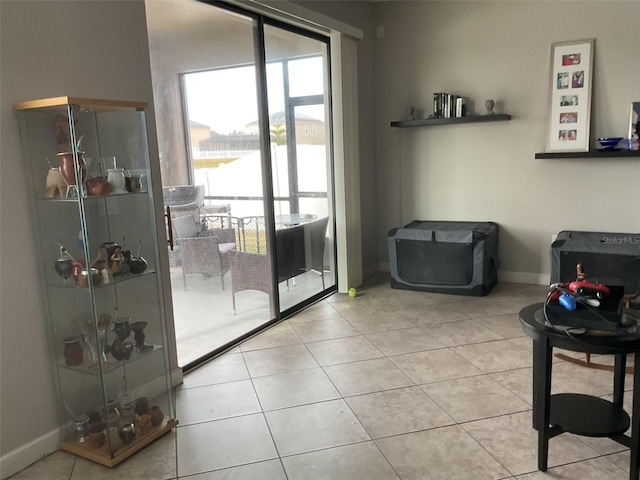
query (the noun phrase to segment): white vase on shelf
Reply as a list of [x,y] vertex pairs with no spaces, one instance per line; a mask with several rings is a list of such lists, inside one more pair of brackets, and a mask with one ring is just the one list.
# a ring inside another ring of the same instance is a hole
[[112,169],[109,169],[107,175],[107,180],[112,187],[112,193],[117,194],[124,194],[128,193],[126,186],[125,173],[123,168],[116,168]]

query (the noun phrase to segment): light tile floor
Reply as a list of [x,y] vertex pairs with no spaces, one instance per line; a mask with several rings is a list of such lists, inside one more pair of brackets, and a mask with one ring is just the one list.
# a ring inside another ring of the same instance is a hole
[[[548,473],[537,472],[537,436],[531,425],[532,347],[519,325],[518,311],[527,304],[544,300],[545,287],[500,283],[489,296],[479,298],[390,289],[388,275],[380,274],[367,282],[356,299],[338,293],[249,340],[189,374],[176,392],[179,427],[112,470],[60,451],[51,455],[12,478],[16,480],[36,479],[67,480],[101,479],[206,480],[353,480],[458,480],[539,479],[613,480],[628,479],[629,450],[608,439],[586,438],[565,434],[551,439]],[[588,369],[555,359],[553,392],[571,391],[611,398],[612,373]],[[627,390],[633,386],[628,377]]]

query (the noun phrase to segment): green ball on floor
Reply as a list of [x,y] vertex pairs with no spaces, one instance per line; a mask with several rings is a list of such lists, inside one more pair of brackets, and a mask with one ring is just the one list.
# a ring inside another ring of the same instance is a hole
[[357,290],[354,288],[350,288],[348,291],[348,295],[353,298],[357,296]]

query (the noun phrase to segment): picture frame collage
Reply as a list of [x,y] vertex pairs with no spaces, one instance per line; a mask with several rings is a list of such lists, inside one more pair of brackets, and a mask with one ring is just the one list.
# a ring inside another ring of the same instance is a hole
[[554,43],[551,50],[550,109],[547,152],[589,152],[591,105],[594,49],[595,39],[582,40],[582,41]]

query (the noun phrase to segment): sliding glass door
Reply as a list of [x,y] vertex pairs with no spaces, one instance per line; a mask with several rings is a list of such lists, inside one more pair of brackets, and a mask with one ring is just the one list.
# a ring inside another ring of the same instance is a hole
[[274,191],[273,206],[274,214],[279,301],[281,312],[287,310],[335,285],[332,249],[333,225],[333,207],[329,180],[331,176],[330,136],[325,119],[330,117],[328,109],[328,80],[327,44],[319,39],[309,37],[300,32],[284,30],[276,26],[264,25],[264,35],[268,77],[267,82],[269,121],[269,130],[271,137],[271,157]]
[[[328,89],[328,45],[325,38],[282,25],[243,11],[191,1],[179,2],[147,2],[148,17],[165,205],[169,207],[175,246],[169,254],[179,364],[187,369],[249,334],[299,309],[335,289],[334,233]],[[184,8],[172,10],[174,3]]]

